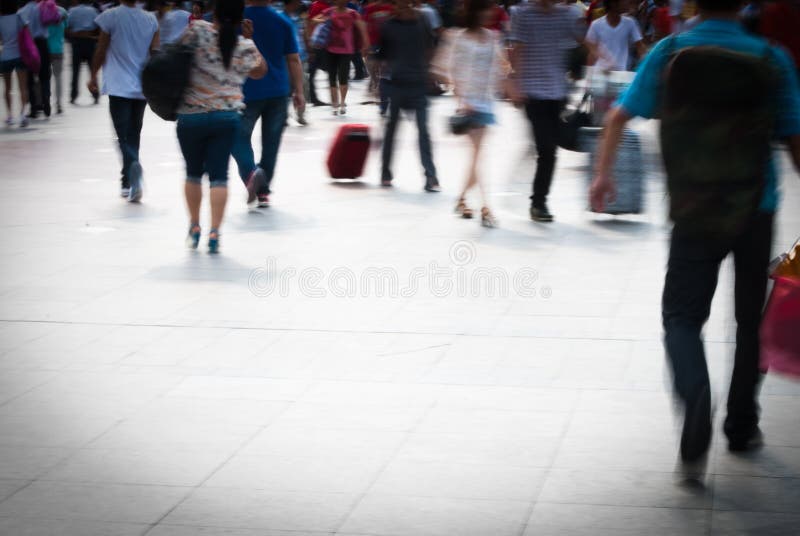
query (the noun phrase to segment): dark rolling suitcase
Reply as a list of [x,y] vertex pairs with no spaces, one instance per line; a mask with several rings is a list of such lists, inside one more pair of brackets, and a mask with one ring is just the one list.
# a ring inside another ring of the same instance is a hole
[[370,146],[369,126],[360,124],[349,124],[341,127],[332,145],[327,161],[327,166],[332,179],[356,179],[362,175]]

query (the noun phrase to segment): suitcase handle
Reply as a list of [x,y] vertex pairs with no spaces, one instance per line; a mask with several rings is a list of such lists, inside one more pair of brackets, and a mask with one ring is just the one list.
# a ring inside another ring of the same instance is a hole
[[369,137],[368,133],[364,132],[351,132],[346,135],[348,140],[357,141],[369,142]]

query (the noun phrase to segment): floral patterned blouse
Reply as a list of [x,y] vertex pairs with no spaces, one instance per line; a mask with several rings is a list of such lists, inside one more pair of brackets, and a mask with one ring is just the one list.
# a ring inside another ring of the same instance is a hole
[[218,43],[218,32],[211,23],[197,20],[184,33],[181,42],[196,48],[190,83],[184,95],[184,101],[177,113],[184,114],[206,113],[216,111],[232,111],[244,108],[242,86],[250,71],[258,65],[259,52],[252,40],[239,37],[229,69],[225,69]]

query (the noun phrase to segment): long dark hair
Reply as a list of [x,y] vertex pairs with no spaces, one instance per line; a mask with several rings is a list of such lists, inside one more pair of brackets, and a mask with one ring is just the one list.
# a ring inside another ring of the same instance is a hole
[[215,17],[219,27],[219,45],[224,65],[226,70],[230,68],[232,58],[238,39],[238,35],[237,30],[243,19],[244,4],[244,0],[226,0],[223,2],[217,2],[215,10]]
[[491,8],[494,4],[489,0],[467,0],[465,4],[464,27],[468,30],[473,31],[481,28],[481,22],[480,17],[481,13]]
[[18,0],[3,0],[0,3],[0,14],[4,15],[11,15],[16,13],[18,8]]

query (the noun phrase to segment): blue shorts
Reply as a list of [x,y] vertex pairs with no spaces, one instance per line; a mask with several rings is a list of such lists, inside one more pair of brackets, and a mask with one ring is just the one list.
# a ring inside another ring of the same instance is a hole
[[240,113],[236,111],[215,111],[215,112],[191,114],[179,114],[177,124],[177,133],[180,145],[186,164],[187,182],[200,183],[204,173],[208,174],[211,187],[223,187],[227,185],[229,161],[234,143],[240,127]]
[[25,66],[20,57],[15,59],[0,61],[0,73],[4,74],[9,73],[16,71],[26,70]]
[[471,119],[474,127],[483,127],[496,124],[495,116],[493,113],[483,112],[475,112],[471,115]]

